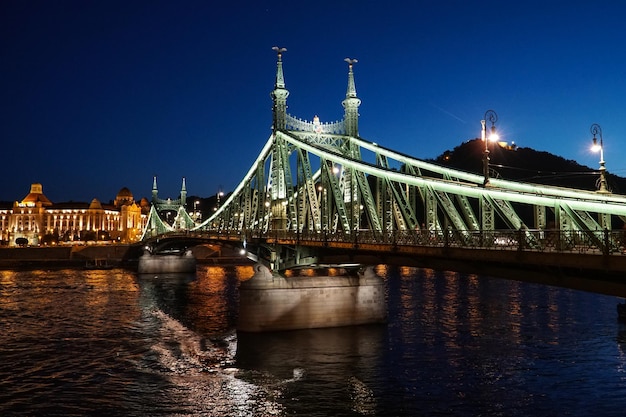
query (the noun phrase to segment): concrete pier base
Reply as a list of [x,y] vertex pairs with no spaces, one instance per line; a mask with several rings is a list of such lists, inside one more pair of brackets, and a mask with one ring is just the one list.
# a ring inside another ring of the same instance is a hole
[[169,255],[156,255],[148,253],[145,253],[139,258],[137,270],[138,274],[185,273],[196,272],[196,260],[191,251],[187,250],[183,254]]
[[287,278],[273,274],[264,265],[256,264],[254,277],[240,284],[240,298],[239,317],[237,330],[247,332],[257,332],[343,326],[384,322],[386,318],[384,283],[380,277],[376,276],[371,267],[367,268],[357,276],[291,277]]

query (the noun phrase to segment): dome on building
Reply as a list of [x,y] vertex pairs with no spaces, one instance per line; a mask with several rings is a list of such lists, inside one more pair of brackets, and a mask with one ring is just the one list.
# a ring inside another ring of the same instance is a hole
[[97,198],[94,198],[91,202],[89,206],[89,209],[97,209],[101,210],[103,209],[101,204]]
[[124,188],[121,188],[117,195],[115,199],[114,205],[117,207],[120,207],[125,205],[129,205],[134,203],[134,199],[132,194],[130,190],[126,187],[122,187]]
[[116,199],[133,199],[133,195],[131,191],[126,187],[122,187],[124,188],[121,188],[117,195]]
[[149,213],[151,204],[148,200],[147,198],[143,197],[140,201],[139,203],[142,213],[146,214]]
[[21,202],[22,204],[27,205],[34,205],[38,203],[44,206],[51,206],[52,202],[43,194],[43,189],[42,184],[38,183],[32,183],[30,192]]

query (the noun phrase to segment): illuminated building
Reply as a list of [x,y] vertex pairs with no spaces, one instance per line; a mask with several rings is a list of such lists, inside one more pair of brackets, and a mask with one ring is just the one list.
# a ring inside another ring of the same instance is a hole
[[3,244],[11,246],[18,245],[18,239],[25,244],[32,245],[53,244],[69,242],[84,242],[131,243],[139,240],[146,225],[149,204],[145,198],[136,203],[131,192],[125,187],[120,190],[112,204],[103,204],[95,198],[89,203],[72,202],[55,204],[44,195],[42,184],[36,183],[31,185],[30,193],[22,200],[14,202],[12,208],[0,209],[0,236]]

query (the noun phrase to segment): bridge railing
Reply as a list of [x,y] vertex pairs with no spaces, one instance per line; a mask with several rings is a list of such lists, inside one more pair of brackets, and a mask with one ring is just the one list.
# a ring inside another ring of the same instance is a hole
[[341,232],[316,232],[310,231],[296,232],[284,230],[272,230],[267,232],[253,231],[238,231],[210,230],[195,234],[208,238],[220,240],[241,241],[266,240],[270,242],[283,240],[287,240],[304,245],[308,242],[322,245],[339,244],[349,244],[356,249],[361,244],[377,245],[450,247],[483,249],[552,252],[591,253],[610,255],[626,255],[626,231],[620,230],[613,231],[601,230],[590,232],[529,229],[515,231],[507,230],[473,231],[465,230],[442,229],[444,230],[425,230],[374,232],[370,230],[359,230],[351,233]]

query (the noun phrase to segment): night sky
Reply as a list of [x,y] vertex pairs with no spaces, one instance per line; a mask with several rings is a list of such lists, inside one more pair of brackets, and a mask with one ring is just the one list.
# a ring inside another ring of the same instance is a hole
[[283,57],[290,115],[310,120],[317,114],[323,122],[342,119],[347,80],[346,57],[359,59],[354,69],[357,92],[361,100],[359,133],[364,138],[422,159],[432,158],[480,134],[480,122],[486,110],[494,109],[499,117],[497,127],[503,140],[552,153],[597,169],[599,156],[590,152],[592,122],[602,125],[607,171],[626,176],[626,3],[621,1],[385,1],[352,0],[288,1],[111,1],[54,1],[4,0],[0,2],[1,165],[0,200],[22,200],[33,182],[42,182],[46,196],[54,202],[100,200],[108,203],[124,185],[138,198],[150,196],[153,175],[158,175],[159,197],[178,197],[182,177],[186,177],[188,194],[204,197],[236,187],[271,133],[271,98],[276,66],[275,45],[288,48]]

